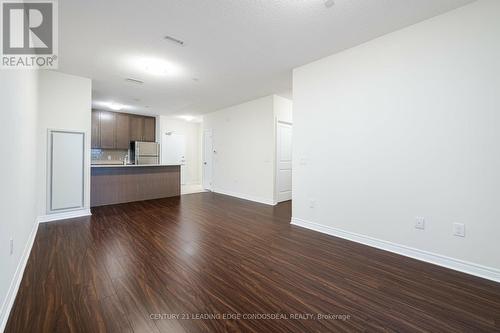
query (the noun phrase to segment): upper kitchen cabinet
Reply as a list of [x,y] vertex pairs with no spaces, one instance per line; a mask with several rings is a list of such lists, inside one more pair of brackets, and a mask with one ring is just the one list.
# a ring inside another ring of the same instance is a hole
[[138,141],[155,142],[156,136],[155,130],[156,124],[156,118],[152,117],[134,115],[130,117],[130,141]]
[[156,119],[152,117],[105,111],[92,110],[92,148],[111,149],[117,149],[124,150],[129,148],[131,141],[140,141],[155,142],[156,136],[155,130],[156,128]]
[[116,118],[115,113],[111,112],[107,112],[101,111],[100,114],[100,148],[107,149],[116,149]]
[[130,140],[133,141],[141,141],[143,140],[144,128],[144,118],[140,116],[133,115],[131,116],[130,117]]
[[131,139],[130,138],[130,118],[131,118],[128,114],[118,113],[116,115],[116,143],[115,145],[116,149],[129,149]]
[[92,111],[91,130],[91,148],[100,148],[100,122],[99,118],[100,116],[100,112],[98,111]]
[[156,122],[154,117],[144,117],[144,130],[143,141],[151,142],[155,142],[156,140],[156,134],[155,132]]

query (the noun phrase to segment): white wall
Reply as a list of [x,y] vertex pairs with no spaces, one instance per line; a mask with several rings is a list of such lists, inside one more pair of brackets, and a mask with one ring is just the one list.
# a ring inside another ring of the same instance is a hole
[[213,130],[213,143],[216,154],[214,154],[213,191],[269,204],[274,204],[274,188],[275,130],[273,104],[275,97],[271,95],[217,111],[204,116],[203,128]]
[[157,119],[157,128],[158,136],[157,140],[161,145],[161,136],[168,132],[172,132],[185,135],[186,140],[186,184],[201,184],[201,163],[202,165],[201,156],[201,123],[190,122],[166,116],[159,116]]
[[273,105],[275,117],[277,121],[280,121],[289,123],[293,123],[293,116],[292,109],[293,109],[292,105],[292,101],[286,98],[277,95],[273,95]]
[[39,84],[39,113],[37,158],[38,162],[37,169],[37,179],[38,183],[37,190],[38,194],[37,201],[37,209],[39,217],[47,214],[47,133],[48,129],[60,129],[67,130],[82,131],[86,133],[85,190],[85,210],[90,208],[90,143],[91,123],[91,80],[86,78],[50,71],[40,71]]
[[[15,295],[29,251],[33,237],[36,231],[36,194],[34,190],[36,185],[37,151],[36,145],[37,113],[37,71],[9,70],[2,70],[0,74],[0,154],[2,161],[0,165],[0,182],[2,189],[0,193],[0,210],[2,214],[0,226],[0,332],[4,329]],[[13,254],[10,256],[10,239],[14,240]]]
[[[319,225],[318,229],[349,232],[391,242],[500,270],[500,149],[500,42],[500,0],[480,1],[296,69],[293,74],[294,116],[293,216],[296,222],[312,222]],[[452,236],[452,222],[466,223],[466,238]],[[415,230],[413,219],[418,216],[426,217],[426,230]],[[316,201],[315,208],[308,208],[311,199]]]
[[[0,165],[0,182],[2,186],[0,193],[0,209],[2,213],[2,220],[0,224],[0,295],[1,306],[0,313],[0,332],[4,329],[11,308],[14,301],[37,229],[39,217],[46,214],[46,192],[47,176],[46,172],[47,154],[47,128],[82,130],[90,135],[91,80],[50,71],[6,70],[0,73],[0,155],[4,159]],[[89,208],[90,182],[90,138],[86,150],[88,155],[86,164],[87,176],[85,205]],[[10,239],[14,240],[13,252],[10,256]]]

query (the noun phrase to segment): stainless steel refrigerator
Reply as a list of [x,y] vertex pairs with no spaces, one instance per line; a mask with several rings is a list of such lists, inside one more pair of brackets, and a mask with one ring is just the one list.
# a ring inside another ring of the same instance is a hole
[[132,141],[131,144],[131,160],[134,164],[139,165],[152,165],[159,164],[159,144],[154,142],[148,142]]

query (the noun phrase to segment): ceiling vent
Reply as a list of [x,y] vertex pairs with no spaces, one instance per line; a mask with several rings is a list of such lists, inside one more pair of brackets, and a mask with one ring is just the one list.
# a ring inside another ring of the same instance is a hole
[[127,78],[124,80],[131,83],[140,84],[144,84],[144,81],[139,80],[137,79],[131,78]]
[[171,36],[168,36],[168,35],[164,37],[165,40],[170,42],[175,43],[180,46],[184,46],[184,41],[178,39]]

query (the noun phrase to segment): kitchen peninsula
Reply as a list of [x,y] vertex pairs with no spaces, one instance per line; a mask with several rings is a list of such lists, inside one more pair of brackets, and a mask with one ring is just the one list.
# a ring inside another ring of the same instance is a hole
[[180,165],[120,165],[92,165],[91,170],[91,207],[122,203],[154,199],[176,196],[180,196]]

